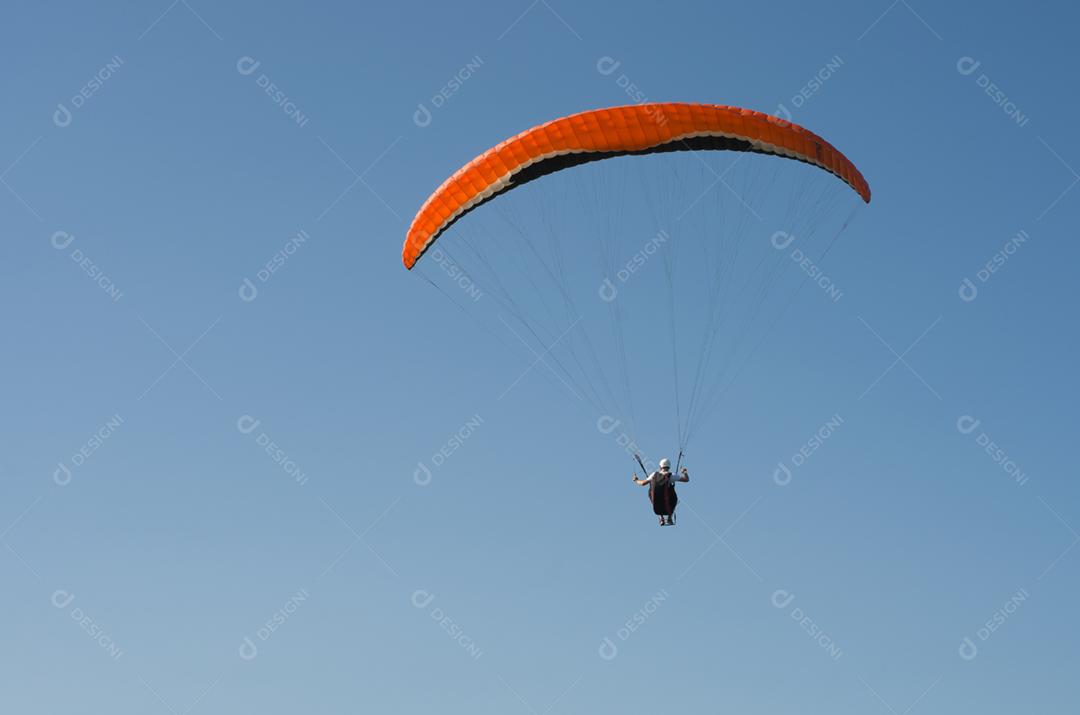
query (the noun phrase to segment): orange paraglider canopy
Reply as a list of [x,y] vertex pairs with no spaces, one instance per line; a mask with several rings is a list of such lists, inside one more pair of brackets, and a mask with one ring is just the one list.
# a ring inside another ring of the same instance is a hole
[[723,105],[680,103],[651,103],[593,110],[562,117],[531,128],[492,147],[463,166],[432,193],[418,211],[408,231],[401,256],[406,268],[411,269],[420,257],[454,221],[483,202],[520,184],[566,167],[620,155],[685,150],[734,150],[772,154],[811,163],[838,176],[869,203],[870,187],[853,163],[821,137],[791,122],[756,111]]

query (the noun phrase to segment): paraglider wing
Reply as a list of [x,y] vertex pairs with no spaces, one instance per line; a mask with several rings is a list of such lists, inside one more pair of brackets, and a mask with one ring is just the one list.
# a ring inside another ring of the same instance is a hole
[[448,178],[421,206],[407,233],[402,256],[404,266],[410,270],[429,247],[458,218],[490,198],[537,177],[577,164],[628,154],[643,154],[669,151],[715,149],[765,153],[807,162],[835,174],[869,203],[870,187],[854,164],[824,139],[791,122],[759,112],[723,105],[679,103],[652,103],[592,110],[559,118],[529,129],[483,152]]

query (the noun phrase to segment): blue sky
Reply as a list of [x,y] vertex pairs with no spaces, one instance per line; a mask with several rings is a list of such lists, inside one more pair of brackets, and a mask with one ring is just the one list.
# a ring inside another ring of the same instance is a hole
[[[5,643],[0,708],[12,712],[327,712],[566,713],[667,708],[714,712],[947,713],[1066,712],[1080,697],[1075,679],[1080,520],[1074,449],[1077,341],[1072,314],[1080,150],[1073,127],[1076,10],[1054,3],[780,3],[766,7],[726,3],[522,3],[388,4],[11,3],[1,33],[7,59],[0,152],[4,358],[0,505]],[[712,102],[777,111],[831,139],[862,168],[875,193],[828,267],[845,293],[836,305],[809,293],[736,387],[691,455],[678,528],[661,530],[628,479],[630,462],[583,408],[400,265],[400,245],[414,210],[447,175],[481,150],[533,124],[578,110],[628,103],[621,76],[649,100]],[[792,458],[836,414],[844,421],[803,464]],[[836,71],[804,101],[795,99],[837,57]],[[470,64],[469,78],[433,101]],[[979,274],[1008,245],[998,270]]]

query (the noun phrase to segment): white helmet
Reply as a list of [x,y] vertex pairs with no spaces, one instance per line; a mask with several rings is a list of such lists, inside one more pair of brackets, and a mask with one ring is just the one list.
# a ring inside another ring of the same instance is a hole
[[670,470],[670,460],[666,458],[662,458],[659,463],[659,469],[666,472]]

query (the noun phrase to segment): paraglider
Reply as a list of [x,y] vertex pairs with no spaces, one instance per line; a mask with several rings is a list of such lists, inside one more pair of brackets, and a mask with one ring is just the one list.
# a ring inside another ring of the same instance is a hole
[[465,164],[428,197],[410,225],[403,248],[402,261],[409,270],[438,237],[466,213],[498,195],[540,177],[579,164],[624,155],[671,151],[716,150],[741,151],[778,155],[813,164],[840,177],[868,204],[871,196],[869,185],[855,166],[828,142],[794,123],[756,111],[721,105],[679,103],[653,103],[592,110],[556,119],[530,129],[500,143]]
[[689,482],[689,473],[686,467],[679,468],[677,477],[671,471],[669,459],[663,458],[659,463],[659,468],[642,479],[638,479],[636,473],[632,476],[634,483],[640,486],[649,486],[649,498],[654,510],[654,514],[658,516],[660,526],[675,525],[675,509],[678,502],[678,498],[674,484],[678,482],[683,483]]
[[[492,146],[454,172],[423,201],[407,231],[401,256],[408,270],[428,265],[422,259],[439,239],[428,281],[467,314],[488,314],[498,333],[511,334],[510,349],[528,348],[530,363],[542,365],[575,400],[593,407],[598,431],[624,449],[638,443],[638,420],[674,416],[672,434],[681,456],[697,430],[757,352],[853,218],[857,205],[845,213],[843,203],[870,202],[870,187],[856,166],[827,140],[791,122],[753,110],[715,104],[651,103],[586,111],[545,122]],[[662,525],[675,524],[675,483],[689,481],[688,471],[665,461],[652,473],[638,460],[645,476],[634,483],[648,485],[653,508]],[[627,346],[638,329],[668,331],[656,351],[631,351]],[[651,409],[643,416],[634,407],[643,400],[672,410]],[[664,362],[671,364],[670,381],[659,374]],[[462,278],[482,291],[463,291]]]

